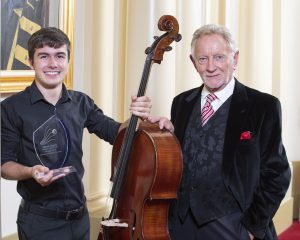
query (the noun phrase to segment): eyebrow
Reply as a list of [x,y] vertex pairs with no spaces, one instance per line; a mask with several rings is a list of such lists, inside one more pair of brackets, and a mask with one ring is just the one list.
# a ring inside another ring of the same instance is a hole
[[[41,52],[37,54],[38,56],[43,55],[52,55],[49,53],[45,52]],[[61,55],[59,54],[67,55],[65,52],[58,52],[53,55]]]

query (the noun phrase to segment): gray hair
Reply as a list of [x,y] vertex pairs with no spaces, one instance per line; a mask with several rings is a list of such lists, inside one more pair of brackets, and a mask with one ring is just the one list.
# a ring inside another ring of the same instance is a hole
[[215,34],[219,35],[224,38],[224,39],[228,44],[232,52],[236,52],[238,50],[235,42],[233,39],[232,35],[229,30],[225,27],[220,25],[212,24],[208,24],[199,28],[194,32],[193,37],[191,43],[191,52],[194,57],[194,54],[195,42],[200,38],[207,35],[211,35]]

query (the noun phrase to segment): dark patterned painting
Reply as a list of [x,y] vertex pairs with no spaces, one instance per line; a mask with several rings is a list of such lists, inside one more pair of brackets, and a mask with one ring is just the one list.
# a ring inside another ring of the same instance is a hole
[[31,35],[42,27],[48,26],[49,22],[49,0],[1,0],[1,70],[26,70],[30,69],[28,61],[27,42],[30,36]]

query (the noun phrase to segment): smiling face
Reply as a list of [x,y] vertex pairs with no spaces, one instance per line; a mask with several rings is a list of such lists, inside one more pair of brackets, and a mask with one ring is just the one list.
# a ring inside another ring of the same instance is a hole
[[33,57],[34,58],[29,60],[32,68],[35,72],[35,80],[37,85],[42,87],[46,89],[50,89],[55,88],[61,86],[66,75],[68,70],[69,61],[68,60],[68,55],[67,46],[63,45],[58,48],[53,48],[45,45],[41,48],[36,48]]
[[238,51],[233,53],[228,43],[221,35],[217,34],[212,34],[210,35],[205,35],[196,40],[192,55],[191,54],[191,59],[197,71],[200,75],[202,79],[204,84],[210,92],[215,92],[220,90],[224,88],[229,82],[232,78],[237,65],[238,59]]

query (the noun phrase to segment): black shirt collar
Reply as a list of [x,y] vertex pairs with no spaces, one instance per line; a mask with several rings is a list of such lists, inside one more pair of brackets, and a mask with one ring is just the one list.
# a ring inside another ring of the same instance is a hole
[[[44,98],[42,94],[39,90],[37,86],[35,81],[33,81],[30,87],[28,87],[27,91],[29,92],[30,96],[31,103],[33,104],[39,101],[44,100]],[[62,86],[62,96],[60,100],[58,101],[63,102],[65,102],[69,100],[72,100],[72,98],[68,91],[67,90],[64,84]]]

